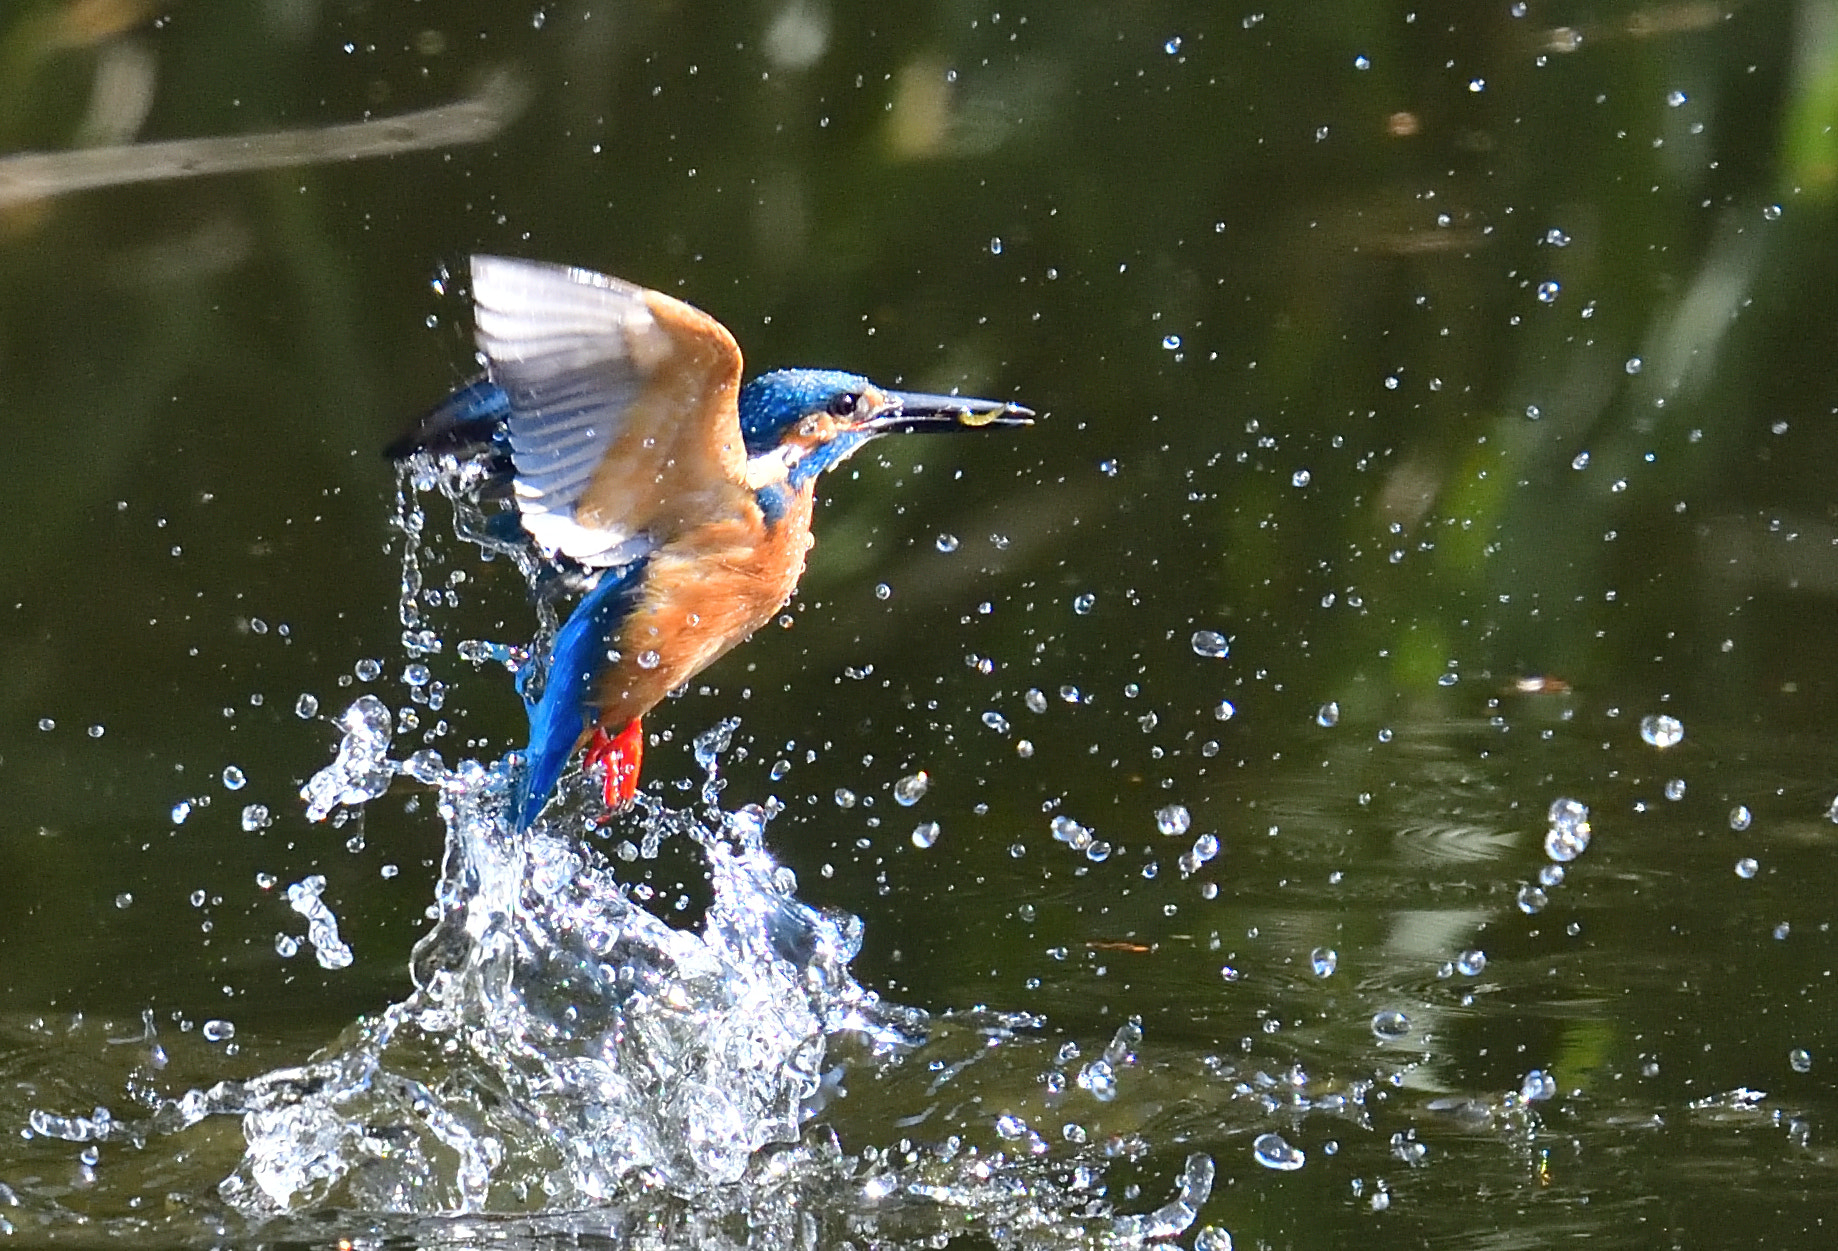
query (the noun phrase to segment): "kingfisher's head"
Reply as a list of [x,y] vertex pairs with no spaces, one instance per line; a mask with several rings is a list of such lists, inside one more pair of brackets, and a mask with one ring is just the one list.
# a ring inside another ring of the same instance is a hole
[[755,489],[782,484],[799,491],[871,440],[884,434],[958,431],[1030,424],[1033,412],[1012,402],[886,390],[859,375],[833,370],[792,369],[763,374],[745,385],[738,396],[739,421],[748,458],[748,481]]

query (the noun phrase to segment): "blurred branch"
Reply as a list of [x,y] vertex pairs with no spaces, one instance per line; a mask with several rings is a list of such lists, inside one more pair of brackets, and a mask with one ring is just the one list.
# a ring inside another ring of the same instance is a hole
[[508,71],[499,71],[488,77],[470,97],[445,105],[396,116],[315,129],[275,131],[250,135],[201,138],[0,157],[0,206],[95,188],[384,156],[484,141],[501,132],[521,111],[528,99],[527,89]]

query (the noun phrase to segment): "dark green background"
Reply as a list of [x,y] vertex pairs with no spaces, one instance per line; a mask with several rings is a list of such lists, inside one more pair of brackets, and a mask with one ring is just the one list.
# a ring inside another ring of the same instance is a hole
[[[177,1085],[299,1060],[356,1014],[401,996],[440,846],[438,823],[405,784],[342,830],[305,824],[294,792],[329,756],[335,730],[292,713],[302,691],[333,715],[358,693],[357,663],[383,662],[377,693],[402,707],[392,473],[377,449],[471,369],[464,310],[430,280],[479,248],[588,265],[685,297],[730,325],[755,366],[837,365],[908,387],[1019,397],[1043,415],[1033,431],[978,440],[882,442],[830,480],[792,627],[770,628],[657,715],[649,779],[669,796],[694,770],[677,746],[726,715],[744,718],[725,802],[785,801],[771,838],[810,898],[865,918],[861,978],[909,1004],[1044,1012],[1049,1033],[1101,1044],[1126,1014],[1144,1017],[1153,1196],[1188,1148],[1212,1151],[1221,1176],[1205,1218],[1256,1245],[1823,1246],[1837,1209],[1830,1142],[1831,937],[1838,453],[1838,4],[1111,5],[182,3],[167,9],[37,2],[0,11],[0,148],[24,150],[327,126],[449,103],[495,69],[514,73],[530,104],[491,142],[382,159],[100,190],[0,206],[0,419],[8,433],[12,534],[0,553],[0,977],[19,1085],[2,1114],[120,1101],[121,1072],[55,1041],[71,1017],[237,1022],[240,1057],[202,1050]],[[450,658],[461,638],[527,639],[532,619],[514,577],[447,540],[432,577],[466,571],[463,605],[443,618],[448,760],[516,746],[523,721],[507,677]],[[1206,1054],[1333,1083],[1410,1072],[1366,1123],[1272,1115],[1199,1062]],[[338,974],[274,955],[274,934],[304,927],[255,876],[321,874],[359,963]],[[1592,806],[1597,842],[1536,917],[1512,902],[1540,865],[1544,808],[1561,795]],[[1498,1102],[1533,1067],[1556,1071],[1564,1094],[1534,1122],[1468,1129],[1427,1109],[1443,1090]],[[1174,801],[1226,849],[1190,881],[1152,815]],[[69,1143],[17,1148],[0,1179],[61,1195]],[[159,1146],[167,1190],[206,1192],[228,1165]],[[1311,1155],[1297,1175],[1257,1168],[1249,1138],[1276,1127]],[[855,1104],[850,1146],[897,1140],[897,1100]],[[1118,848],[1094,864],[1050,838],[1063,811]],[[1419,1022],[1410,1046],[1379,1045],[1365,1023],[1389,1006]],[[151,94],[111,136],[105,86],[126,80]],[[1684,744],[1658,752],[1636,727],[1659,711],[1684,721]],[[1490,954],[1482,979],[1437,976],[1464,947]],[[910,811],[888,789],[919,767],[934,785]],[[1230,635],[1229,659],[1196,656],[1195,629]],[[1416,1166],[1389,1152],[1405,1128],[1432,1147]],[[1332,979],[1307,974],[1313,946],[1339,950]],[[276,812],[260,834],[239,828],[248,802]],[[908,842],[918,820],[943,826],[929,852]],[[1535,674],[1568,691],[1510,693]]]

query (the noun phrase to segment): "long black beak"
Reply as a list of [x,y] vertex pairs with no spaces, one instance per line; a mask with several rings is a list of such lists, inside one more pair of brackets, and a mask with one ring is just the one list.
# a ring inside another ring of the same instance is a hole
[[1032,410],[1013,402],[957,396],[890,391],[885,393],[896,406],[865,421],[857,428],[868,433],[917,433],[977,430],[993,427],[1014,427],[1031,425],[1035,415]]

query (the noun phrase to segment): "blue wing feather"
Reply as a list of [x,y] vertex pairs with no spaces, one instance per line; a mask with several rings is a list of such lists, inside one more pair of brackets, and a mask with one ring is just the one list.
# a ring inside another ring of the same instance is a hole
[[530,739],[512,800],[518,829],[528,828],[542,809],[582,734],[592,721],[589,699],[595,679],[607,663],[607,648],[623,620],[632,612],[643,589],[644,560],[621,569],[609,570],[577,606],[556,635],[542,697],[529,706]]

